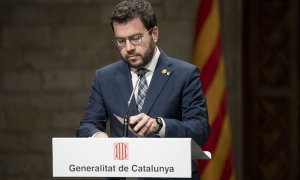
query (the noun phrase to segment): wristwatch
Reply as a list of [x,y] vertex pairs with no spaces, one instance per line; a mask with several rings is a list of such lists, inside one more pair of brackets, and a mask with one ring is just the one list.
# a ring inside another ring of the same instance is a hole
[[153,133],[158,134],[159,134],[160,130],[162,129],[163,123],[163,119],[161,117],[157,117],[156,119],[155,117],[156,122],[159,126],[159,128]]

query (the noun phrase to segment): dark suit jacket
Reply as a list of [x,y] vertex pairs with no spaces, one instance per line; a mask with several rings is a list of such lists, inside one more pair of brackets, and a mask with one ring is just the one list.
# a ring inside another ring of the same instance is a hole
[[[206,105],[206,100],[203,94],[199,77],[199,71],[197,67],[188,63],[168,57],[162,50],[150,84],[147,93],[142,111],[151,117],[162,117],[166,125],[166,137],[190,137],[195,140],[198,144],[203,144],[208,138],[210,133],[210,129],[208,121],[208,115]],[[123,118],[126,114],[128,101],[133,88],[131,78],[130,68],[126,62],[121,60],[97,70],[91,88],[90,96],[86,111],[84,116],[77,131],[77,136],[82,137],[89,137],[99,131],[105,131],[107,118],[110,123],[110,132],[112,137],[122,137],[123,133],[123,123],[115,117],[118,116]],[[134,97],[129,110],[129,117],[138,113]],[[130,130],[128,135],[129,137],[136,136]],[[167,70],[167,73],[162,73],[163,70]]]

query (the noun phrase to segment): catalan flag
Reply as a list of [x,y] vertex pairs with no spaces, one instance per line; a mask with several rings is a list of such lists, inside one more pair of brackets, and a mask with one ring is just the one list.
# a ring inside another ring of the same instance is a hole
[[202,86],[207,99],[207,103],[209,116],[209,121],[211,128],[211,134],[207,143],[201,147],[203,149],[212,152],[212,159],[208,161],[199,160],[198,165],[201,175],[201,179],[206,180],[224,180],[235,179],[233,167],[232,145],[230,123],[227,105],[227,101],[225,77],[224,57],[222,51],[221,31],[220,26],[219,5],[218,0],[200,0],[197,14],[197,18],[195,34],[194,55],[193,63],[201,69],[201,76]]

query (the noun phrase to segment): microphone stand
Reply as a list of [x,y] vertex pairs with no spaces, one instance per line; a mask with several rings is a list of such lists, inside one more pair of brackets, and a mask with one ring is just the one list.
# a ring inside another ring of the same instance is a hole
[[124,126],[123,133],[123,137],[128,137],[128,123],[129,119],[128,121],[128,116],[127,113],[124,119]]
[[140,76],[138,76],[138,79],[132,92],[128,101],[127,111],[125,116],[124,119],[123,133],[123,137],[128,137],[128,128],[129,118],[128,116],[131,103],[134,93],[140,80]]

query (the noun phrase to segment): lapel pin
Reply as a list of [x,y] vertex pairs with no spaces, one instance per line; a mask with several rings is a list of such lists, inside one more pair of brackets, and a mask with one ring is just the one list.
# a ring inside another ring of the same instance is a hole
[[163,69],[162,72],[162,74],[167,75],[169,75],[171,73],[169,72],[165,69]]

